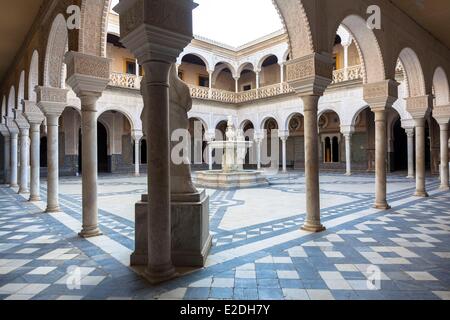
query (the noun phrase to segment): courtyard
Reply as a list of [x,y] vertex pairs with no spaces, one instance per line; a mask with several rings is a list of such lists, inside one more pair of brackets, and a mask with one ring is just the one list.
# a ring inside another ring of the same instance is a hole
[[158,299],[163,300],[224,299],[277,300],[288,299],[303,300],[396,299],[407,300],[450,299],[450,193],[440,191],[437,177],[427,177],[426,184],[431,197],[424,199],[413,196],[415,188],[414,180],[405,178],[406,172],[388,176],[388,201],[393,209],[382,212],[372,208],[374,201],[374,175],[364,173],[345,176],[341,173],[320,173],[321,221],[328,230],[321,233],[311,234],[300,229],[305,217],[305,194],[304,173],[298,170],[269,177],[270,187],[224,191],[206,190],[210,197],[210,226],[213,237],[213,246],[204,269],[183,271],[183,276],[154,287],[129,268],[129,260],[134,248],[134,205],[146,191],[146,177],[135,177],[128,175],[100,175],[98,184],[99,226],[104,235],[84,240],[78,237],[82,222],[81,178],[60,178],[60,203],[62,212],[45,214],[46,181],[41,182],[42,202],[29,203],[25,197],[17,194],[17,189],[0,186],[0,299],[57,299],[62,300],[99,299]]

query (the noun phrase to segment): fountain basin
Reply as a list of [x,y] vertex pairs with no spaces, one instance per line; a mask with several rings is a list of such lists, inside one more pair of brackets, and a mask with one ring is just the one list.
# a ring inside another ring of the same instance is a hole
[[195,173],[193,177],[194,184],[198,187],[205,188],[229,190],[227,189],[237,189],[258,187],[270,185],[265,176],[259,171],[246,170],[229,172],[218,170],[212,170],[210,171],[200,171]]

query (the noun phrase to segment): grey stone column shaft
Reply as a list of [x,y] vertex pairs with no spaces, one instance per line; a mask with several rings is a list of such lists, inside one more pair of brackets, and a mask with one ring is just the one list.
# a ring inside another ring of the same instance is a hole
[[282,169],[284,173],[287,172],[287,160],[286,149],[287,137],[283,137],[282,139],[281,137],[282,145]]
[[31,136],[31,171],[30,192],[30,201],[40,201],[40,124],[32,123],[30,128]]
[[82,223],[82,229],[79,235],[85,238],[101,235],[98,225],[98,197],[97,184],[98,170],[97,147],[97,118],[96,103],[98,96],[81,96],[82,112],[81,118],[82,136]]
[[10,135],[5,135],[4,138],[4,174],[5,184],[9,184],[10,182],[10,168],[11,164],[10,159],[10,144],[11,146],[10,139]]
[[375,171],[375,190],[376,188],[375,197],[375,202],[374,207],[378,209],[383,209],[385,210],[390,208],[387,202],[387,146],[386,123],[386,112],[383,108],[382,110],[374,110],[375,116]]
[[46,212],[51,213],[60,211],[59,202],[59,150],[58,152],[59,131],[58,126],[59,116],[51,114],[47,116],[47,164],[48,168],[47,185],[47,207]]
[[351,167],[351,147],[352,143],[351,138],[352,140],[352,134],[346,134],[344,135],[345,141],[346,161],[346,175],[349,176],[352,174]]
[[14,132],[10,134],[10,187],[18,187],[18,133]]
[[148,142],[147,154],[148,162],[148,193],[149,197],[148,210],[148,262],[146,273],[150,279],[163,279],[173,277],[175,273],[171,257],[171,208],[170,159],[169,110],[169,71],[171,67],[171,63],[155,60],[142,63],[146,74],[142,81],[144,104],[144,110],[143,119],[147,137],[153,137]]
[[415,119],[416,144],[416,189],[415,196],[422,197],[429,197],[426,191],[425,170],[425,121],[424,117],[419,119]]
[[302,96],[302,98],[304,105],[304,129],[305,151],[305,174],[306,196],[306,221],[302,228],[303,230],[315,232],[319,232],[325,230],[325,227],[321,224],[320,211],[320,200],[319,177],[318,123],[318,102],[320,97],[316,95]]
[[20,174],[19,193],[28,193],[29,191],[28,185],[29,183],[29,128],[25,128],[20,130]]
[[440,170],[441,182],[440,189],[445,191],[449,189],[449,165],[448,146],[448,142],[449,138],[448,131],[449,126],[447,122],[447,124],[440,124],[440,152],[441,172]]
[[414,129],[408,129],[406,130],[407,136],[407,146],[408,166],[408,174],[407,178],[412,179],[413,179],[415,175],[414,162]]
[[134,175],[136,176],[140,176],[140,139],[137,139],[136,137],[135,142],[135,170]]

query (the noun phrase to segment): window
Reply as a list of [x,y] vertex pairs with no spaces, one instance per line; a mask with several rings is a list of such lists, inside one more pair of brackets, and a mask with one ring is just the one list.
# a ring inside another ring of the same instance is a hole
[[132,60],[126,60],[125,64],[125,71],[127,74],[131,74],[136,75],[136,62]]
[[206,76],[199,75],[199,82],[198,80],[199,86],[204,87],[209,87],[209,78],[210,77]]
[[250,84],[246,84],[248,85],[244,85],[242,88],[243,91],[248,91],[252,90],[252,85]]

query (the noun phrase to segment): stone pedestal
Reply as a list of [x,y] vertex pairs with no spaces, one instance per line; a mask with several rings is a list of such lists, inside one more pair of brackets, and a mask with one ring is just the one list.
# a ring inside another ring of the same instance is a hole
[[[172,238],[171,255],[174,266],[179,267],[203,267],[212,244],[212,237],[209,231],[209,198],[203,190],[197,194],[187,195],[172,195],[171,208],[171,232]],[[131,257],[131,266],[143,266],[147,265],[148,259],[148,244],[147,219],[148,195],[143,195],[141,201],[136,204],[135,219],[135,250]]]

